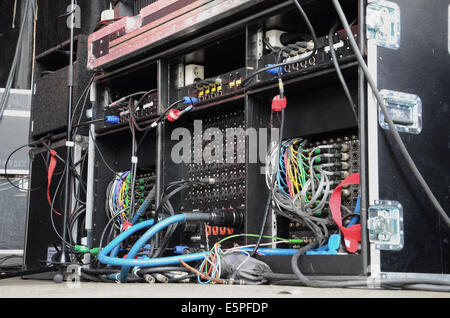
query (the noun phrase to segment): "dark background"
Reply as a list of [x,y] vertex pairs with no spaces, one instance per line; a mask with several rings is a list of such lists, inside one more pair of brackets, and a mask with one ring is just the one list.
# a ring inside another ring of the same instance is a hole
[[[69,30],[66,25],[66,17],[57,18],[66,12],[66,8],[70,4],[71,0],[37,0],[38,12],[38,16],[36,30],[36,56],[55,46],[69,39]],[[17,0],[16,14],[14,19],[16,28],[12,28],[13,12],[15,0],[0,0],[0,87],[4,87],[6,83],[13,58],[24,10],[25,0]],[[23,38],[21,62],[18,67],[13,85],[13,88],[17,88],[30,89],[32,42],[33,22],[30,18],[27,22],[27,28]],[[109,0],[78,0],[78,4],[81,9],[81,29],[76,29],[75,34],[90,34],[94,29],[102,11],[109,7]]]

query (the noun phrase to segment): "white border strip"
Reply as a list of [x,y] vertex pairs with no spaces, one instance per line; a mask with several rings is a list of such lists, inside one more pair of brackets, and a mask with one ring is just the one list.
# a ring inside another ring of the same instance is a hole
[[[10,94],[20,94],[31,95],[31,90],[27,89],[11,89],[10,92]],[[0,93],[4,93],[5,89],[6,88],[0,88]]]
[[18,255],[22,256],[23,254],[23,250],[14,250],[2,249],[4,250],[0,250],[0,255]]
[[[369,183],[368,185],[369,205],[373,205],[375,200],[379,200],[379,186],[378,163],[379,158],[378,153],[378,104],[369,85],[368,84],[367,97],[367,121],[368,129],[367,133],[368,139],[368,177]],[[375,83],[377,83],[377,47],[375,38],[367,41],[367,62],[370,73],[374,79]],[[380,251],[375,248],[375,244],[370,243],[370,268],[368,269],[373,277],[379,277],[381,270]]]
[[30,111],[17,110],[9,109],[5,109],[3,113],[3,116],[8,117],[15,117],[30,118]]
[[[1,170],[0,168],[0,174],[5,175],[27,175],[29,174],[29,170],[22,170],[12,169],[8,168],[6,171],[3,167]],[[7,174],[6,172],[7,170]]]

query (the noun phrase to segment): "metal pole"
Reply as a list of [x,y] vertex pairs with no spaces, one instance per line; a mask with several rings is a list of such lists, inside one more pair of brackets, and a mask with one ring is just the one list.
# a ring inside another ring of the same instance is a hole
[[[94,184],[95,162],[95,147],[94,143],[95,133],[95,124],[89,124],[89,134],[88,157],[87,185],[86,202],[86,215],[85,228],[87,232],[87,244],[88,248],[93,248],[92,243],[93,218],[94,208]],[[95,80],[91,85],[90,95],[92,106],[92,119],[96,118],[95,117],[96,95],[96,85]],[[91,255],[88,252],[87,255]]]
[[[359,127],[360,149],[360,209],[361,239],[361,243],[363,259],[363,273],[367,276],[369,263],[368,261],[369,255],[368,257],[370,246],[368,240],[367,229],[368,197],[367,154],[367,136],[366,131],[367,127],[366,120],[366,83],[364,73],[360,65],[358,68],[358,87],[359,89],[358,100],[359,110],[358,108],[360,126]],[[361,54],[365,55],[365,16],[366,0],[359,0],[358,16],[359,42]]]
[[[71,5],[69,17],[70,25],[70,48],[68,76],[68,102],[67,115],[66,146],[65,182],[65,188],[64,199],[65,201],[63,219],[63,229],[61,255],[60,262],[64,263],[70,261],[66,250],[67,226],[68,216],[71,210],[71,170],[73,150],[74,144],[72,140],[72,134],[71,130],[72,122],[72,111],[73,89],[73,64],[74,42],[74,11],[75,7],[74,0],[71,0]],[[63,263],[62,268],[64,268]]]

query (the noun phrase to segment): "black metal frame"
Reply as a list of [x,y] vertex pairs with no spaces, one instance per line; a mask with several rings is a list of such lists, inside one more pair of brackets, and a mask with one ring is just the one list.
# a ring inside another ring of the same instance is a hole
[[[331,66],[311,73],[291,78],[285,81],[286,92],[289,102],[287,111],[290,115],[285,128],[285,135],[289,137],[350,131],[357,133],[357,125],[335,75],[335,71]],[[176,45],[149,56],[112,70],[99,78],[97,83],[106,81],[110,78],[118,77],[157,62],[158,105],[160,114],[165,107],[179,98],[181,93],[173,84],[173,80],[176,75],[176,61],[183,55],[236,33],[245,33],[245,61],[241,61],[248,70],[246,76],[259,67],[256,55],[257,45],[257,31],[265,27],[265,18],[276,15],[297,14],[291,0],[275,5],[216,29],[212,28],[196,38],[190,38],[182,44]],[[185,115],[187,120],[208,116],[208,112],[226,110],[228,106],[243,109],[245,116],[245,126],[254,128],[267,127],[270,114],[270,103],[277,90],[277,83],[274,81],[263,84],[257,84],[246,92],[201,105],[189,114]],[[145,155],[140,157],[141,165],[152,164],[157,168],[157,176],[158,194],[167,183],[183,176],[183,166],[172,163],[170,159],[170,132],[178,123],[164,122],[151,132],[151,139],[143,144]],[[361,253],[353,255],[304,256],[299,264],[307,274],[346,275],[367,275],[368,247],[365,234],[363,234]],[[261,164],[252,164],[247,161],[245,165],[246,177],[246,191],[245,198],[246,218],[245,233],[258,233],[264,207],[264,200],[254,200],[255,197],[265,197],[267,190],[264,179],[260,172]],[[101,133],[97,141],[107,161],[113,163],[118,170],[126,169],[129,162],[129,154],[127,142],[129,135],[125,126]],[[103,229],[106,219],[104,211],[104,188],[113,177],[96,154],[96,190],[94,214],[94,226],[98,229]],[[357,63],[348,58],[341,66],[348,81],[354,100],[359,100],[360,107],[364,108],[364,94],[365,84],[358,72]],[[303,122],[304,126],[299,131],[297,121],[293,119],[303,113],[320,116],[325,109],[333,114],[318,124]],[[277,272],[291,273],[289,260],[285,258],[268,257],[264,258]],[[304,1],[305,10],[319,8],[323,1]],[[358,8],[347,4],[346,9],[352,15],[358,14]],[[314,20],[321,18],[317,11],[311,10]],[[174,208],[180,207],[180,202],[174,197]],[[123,154],[118,156],[112,149],[120,149]],[[326,33],[328,26],[320,26],[321,32]],[[94,237],[98,237],[102,230],[94,230]],[[329,11],[324,15],[329,17],[334,15],[334,11]],[[329,28],[335,21],[329,20]],[[364,116],[364,111],[360,111],[360,116]],[[362,207],[362,211],[367,211],[367,207]],[[361,219],[365,223],[365,214]]]

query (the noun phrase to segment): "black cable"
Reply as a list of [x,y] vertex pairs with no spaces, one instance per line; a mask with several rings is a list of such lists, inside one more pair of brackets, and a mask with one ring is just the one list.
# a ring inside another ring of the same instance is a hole
[[[86,205],[86,202],[82,202],[80,198],[81,194],[81,192],[80,187],[84,192],[84,198],[86,198],[87,190],[87,184],[83,179],[78,173],[76,170],[76,166],[81,163],[80,170],[81,173],[83,173],[85,164],[87,157],[88,153],[86,151],[85,153],[79,161],[73,165],[72,169],[77,180],[79,185],[78,190],[74,195],[77,202],[76,208],[77,206],[78,208],[78,204]],[[76,189],[76,187],[75,186],[74,189],[74,193]]]
[[23,256],[21,255],[9,255],[1,257],[0,258],[0,265],[4,264],[6,261],[14,258],[22,258],[23,260]]
[[125,182],[125,179],[113,169],[110,166],[106,161],[104,157],[97,144],[96,138],[92,136],[92,138],[91,138],[96,149],[98,153],[99,154],[102,161],[109,171],[112,172],[112,173],[123,181]]
[[161,273],[168,272],[174,272],[172,271],[179,272],[190,272],[190,270],[184,267],[176,266],[166,266],[160,267],[162,266],[158,267],[154,267],[142,268],[137,271],[136,270],[136,274],[141,276],[145,274]]
[[[25,191],[34,191],[39,189],[43,186],[42,185],[38,187],[29,189],[22,188],[18,186],[13,184],[13,183],[10,179],[7,172],[8,164],[11,158],[15,153],[23,148],[28,146],[29,147],[34,146],[41,143],[46,146],[47,145],[43,142],[47,139],[43,138],[41,139],[21,146],[12,151],[8,156],[5,162],[4,170],[5,172],[5,177],[8,182],[9,183],[14,187],[20,190]],[[45,184],[45,183],[46,182],[42,183]]]
[[299,284],[310,287],[325,288],[372,288],[377,285],[382,286],[396,286],[400,287],[409,286],[409,288],[413,288],[414,286],[424,288],[430,288],[427,290],[432,290],[435,286],[432,285],[438,285],[437,289],[443,289],[443,285],[450,288],[450,282],[442,280],[430,278],[392,279],[375,279],[371,280],[370,278],[363,279],[360,277],[356,277],[353,279],[349,279],[345,281],[334,281],[322,279],[323,280],[310,279],[303,275],[299,268],[298,264],[300,256],[304,255],[306,251],[316,248],[318,246],[317,242],[313,242],[304,247],[300,248],[291,260],[291,267],[299,282]]
[[100,118],[102,119],[97,119],[88,121],[73,125],[72,128],[77,128],[84,125],[88,125],[93,123],[102,122],[106,120],[106,118]]
[[111,217],[105,226],[102,232],[99,243],[99,249],[101,250],[103,247],[103,243],[104,237],[106,233],[106,231],[111,224],[115,219],[118,216],[125,211],[123,210],[121,210]]
[[[161,235],[155,235],[151,242],[151,257],[154,258],[159,257],[165,250],[178,225],[177,223],[169,226],[163,235],[163,238],[159,245],[158,243]],[[154,220],[158,220],[158,217],[161,209],[170,213],[168,214],[174,216],[175,213],[172,205],[169,199],[178,192],[190,187],[186,184],[182,184],[166,196],[162,195],[159,206],[155,208],[155,213]]]
[[355,117],[356,121],[359,126],[359,121],[357,112],[357,108],[352,98],[347,84],[341,70],[339,65],[337,56],[334,47],[334,43],[333,39],[338,25],[337,22],[330,30],[328,36],[328,40],[331,56],[332,54],[332,61],[336,71],[336,73],[341,84],[345,94],[348,100]]
[[[284,99],[284,90],[279,67],[301,61],[307,59],[317,51],[317,37],[313,27],[310,22],[308,17],[301,6],[297,0],[293,0],[294,4],[296,5],[306,24],[313,39],[314,47],[312,53],[299,60],[292,62],[278,63],[281,55],[281,49],[279,53],[278,52],[277,62],[275,65],[258,70],[248,77],[243,81],[242,86],[245,86],[249,79],[260,73],[273,68],[278,67],[278,76],[280,91],[280,97]],[[272,185],[270,185],[268,197],[266,202],[264,214],[257,242],[254,248],[250,254],[250,256],[254,256],[261,243],[263,236],[269,213],[272,199]],[[282,143],[283,134],[284,126],[284,115],[285,117],[284,109],[282,109],[279,138],[279,149],[281,149]],[[279,156],[277,156],[277,160],[279,160]],[[274,166],[278,167],[278,163]]]
[[81,272],[83,272],[87,274],[96,275],[105,275],[109,274],[118,273],[120,272],[120,269],[108,268],[102,268],[98,269],[94,268],[83,268],[85,267],[81,268]]
[[[270,209],[272,198],[272,189],[273,185],[271,183],[270,186],[265,208],[262,224],[261,224],[259,236],[255,246],[250,254],[251,257],[254,256],[261,243],[263,236],[268,217]],[[282,109],[281,120],[279,134],[279,139],[278,148],[281,150],[284,126],[285,115],[285,111],[286,110]],[[277,165],[276,163],[275,167],[279,167],[278,166],[279,155],[276,156],[277,160]]]
[[115,101],[110,104],[109,107],[111,107],[121,103],[122,102],[127,100],[131,98],[132,97],[139,95],[142,95],[148,93],[145,91],[141,91],[137,92],[130,94]]
[[[416,177],[435,207],[444,219],[449,226],[450,220],[431,191],[412,160],[401,139],[384,104],[383,100],[377,89],[376,84],[371,76],[354,38],[347,20],[338,0],[333,0],[334,5],[352,46],[354,52],[369,84],[387,121],[394,139],[399,147],[402,154]],[[318,246],[318,242],[313,242],[298,250],[291,260],[291,267],[294,273],[299,280],[299,284],[311,287],[325,288],[364,287],[370,287],[370,280],[363,281],[359,278],[351,279],[346,281],[312,280],[304,276],[300,270],[298,264],[299,259],[305,252]],[[373,284],[390,287],[395,286],[410,289],[432,290],[439,291],[448,290],[450,283],[443,280],[424,278],[426,279],[415,278],[413,279],[374,279]]]
[[366,64],[363,57],[360,52],[347,20],[338,0],[332,0],[349,40],[359,64],[371,88],[372,92],[376,97],[379,106],[389,127],[389,131],[398,147],[408,166],[434,207],[438,212],[448,227],[450,227],[450,219],[449,217],[431,190],[415,164],[404,144],[396,128],[381,96]]
[[196,274],[187,274],[183,276],[169,278],[168,283],[175,283],[181,281],[185,281],[183,280],[189,279],[189,280],[196,277],[198,275]]
[[317,42],[318,44],[316,33],[307,15],[297,0],[292,0],[298,9],[303,19],[307,26],[314,43],[314,52],[317,51]]
[[153,250],[151,256],[152,258],[156,258],[162,255],[165,251],[172,237],[178,226],[178,224],[171,224],[167,229],[157,249]]
[[156,207],[155,212],[155,220],[158,220],[159,215],[165,203],[170,200],[170,198],[174,196],[176,194],[181,191],[189,188],[191,186],[188,184],[183,184],[179,186],[167,195],[164,193],[161,195],[160,204]]
[[145,127],[140,127],[134,115],[135,110],[136,110],[140,107],[142,103],[148,95],[157,91],[157,89],[151,89],[142,95],[142,96],[138,101],[137,105],[135,106],[131,104],[130,111],[130,119],[137,130],[142,131],[143,131],[149,128],[149,126]]
[[311,36],[314,44],[314,48],[310,54],[306,55],[302,58],[291,61],[276,64],[262,68],[249,75],[247,78],[242,81],[241,86],[244,87],[257,75],[265,72],[274,68],[278,68],[303,61],[309,58],[317,52],[318,44],[317,36],[313,27],[308,17],[303,9],[297,0],[292,0],[298,9],[303,19],[307,26]]
[[[130,127],[132,139],[131,141],[132,145],[131,156],[132,154],[131,160],[132,164],[130,172],[131,173],[131,177],[130,181],[131,185],[131,196],[130,201],[129,214],[128,212],[129,219],[132,219],[134,215],[135,211],[135,186],[137,170],[137,159],[136,155],[137,151],[136,149],[137,145],[136,138],[136,133],[134,124],[131,124]],[[131,102],[130,100],[130,104],[131,106]]]
[[[38,187],[33,189],[26,189],[13,185],[9,179],[7,172],[7,168],[9,161],[14,154],[21,149],[28,146],[30,147],[34,145],[41,144],[45,147],[50,151],[50,147],[43,141],[45,141],[50,137],[44,137],[39,140],[23,145],[18,148],[17,148],[10,153],[5,162],[5,173],[7,181],[16,188],[23,191],[34,191],[39,189],[42,187]],[[75,109],[73,113],[74,114],[83,96],[87,91],[94,78],[94,76],[92,76],[88,84],[79,98],[75,107]],[[57,153],[56,156],[57,158],[65,164],[65,160],[61,158]],[[83,105],[83,109],[82,112],[84,110],[84,106],[88,95],[86,95],[85,101]],[[82,116],[80,114],[80,117],[78,121],[78,124],[80,121]],[[76,127],[72,127],[77,129],[78,126],[74,126]]]
[[[154,219],[158,221],[158,217],[162,210],[168,211],[170,215],[175,215],[174,210],[170,202],[170,198],[179,192],[197,184],[202,184],[202,181],[180,180],[168,184],[163,194],[161,196],[160,203],[157,208],[156,206]],[[164,232],[163,238],[160,244],[157,244],[158,240],[158,236],[152,237],[151,250],[151,254],[152,258],[159,257],[165,251],[168,244],[169,244],[170,240],[177,228],[178,224],[173,224]],[[166,194],[171,188],[174,188],[170,193]]]
[[113,283],[113,281],[106,279],[100,276],[97,276],[86,273],[82,271],[81,274],[81,278],[87,280],[87,281],[98,282],[102,282],[107,283],[105,282],[112,283]]
[[[84,98],[82,109],[78,118],[78,120],[77,124],[79,124],[83,115],[83,114],[87,100],[89,96],[88,91],[95,78],[95,74],[93,74],[89,80],[89,81],[83,90],[82,94],[79,96],[71,115],[71,122],[73,123],[75,115],[82,99]],[[71,127],[74,128],[74,126]]]
[[151,128],[156,127],[155,125],[161,122],[169,111],[178,104],[182,102],[184,102],[183,98],[182,100],[179,100],[173,103],[159,116],[157,120],[152,123],[145,131],[144,134],[141,138],[137,146],[136,151],[138,151],[141,145],[145,139]]
[[[71,219],[69,223],[69,233],[72,233],[73,229],[73,225],[74,226],[76,221],[86,212],[86,209],[84,208],[79,208],[79,210],[72,215],[71,214]],[[74,243],[76,243],[75,241]]]
[[54,204],[55,200],[58,195],[59,190],[61,183],[64,178],[65,174],[65,170],[64,170],[58,183],[56,188],[55,193],[51,202],[50,209],[50,218],[53,229],[56,235],[60,238],[62,242],[66,244],[68,247],[73,248],[73,245],[70,243],[64,240],[56,228],[53,216],[55,210],[54,209]]

